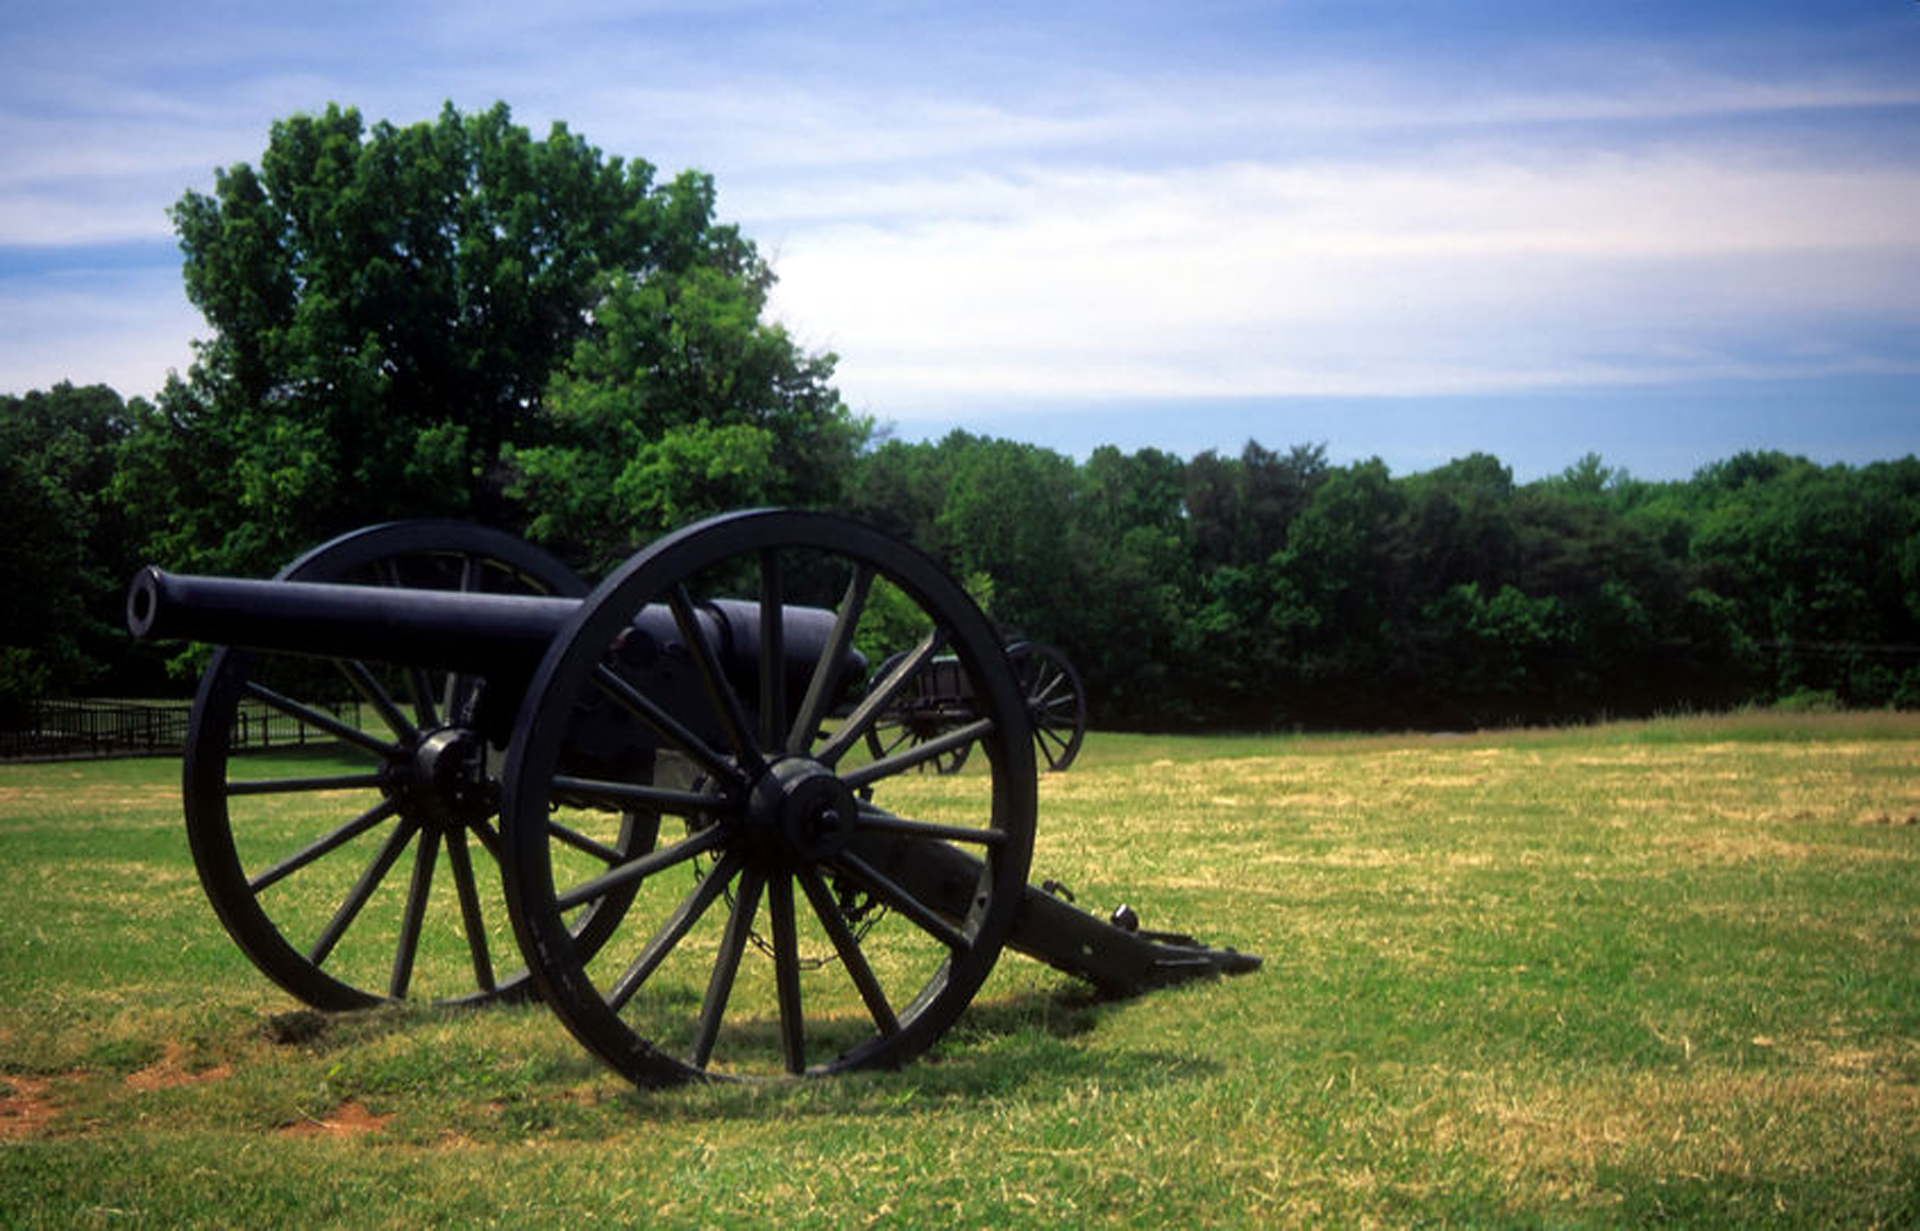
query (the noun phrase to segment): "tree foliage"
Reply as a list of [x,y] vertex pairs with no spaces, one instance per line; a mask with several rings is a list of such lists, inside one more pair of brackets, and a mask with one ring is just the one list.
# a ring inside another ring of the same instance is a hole
[[108,668],[125,662],[125,636],[119,632],[120,589],[134,566],[129,523],[105,494],[114,471],[116,450],[128,431],[131,409],[110,388],[61,384],[50,390],[0,398],[0,574],[6,598],[0,605],[0,721],[19,716],[26,701],[50,693],[68,693],[99,680]]
[[212,193],[187,192],[172,211],[185,259],[186,291],[212,328],[187,378],[170,381],[155,412],[138,422],[120,495],[153,530],[156,551],[184,564],[253,571],[274,566],[300,547],[355,524],[405,515],[452,514],[500,525],[575,526],[588,516],[609,524],[638,509],[684,510],[688,491],[619,496],[590,456],[657,445],[682,456],[721,427],[748,425],[784,435],[806,419],[803,463],[778,462],[769,475],[734,466],[726,497],[758,487],[779,496],[788,473],[846,462],[863,437],[830,388],[832,357],[809,357],[759,317],[772,276],[750,242],[716,219],[713,181],[693,171],[661,184],[645,161],[609,158],[558,123],[542,140],[515,125],[505,104],[465,117],[449,105],[436,120],[399,128],[339,107],[276,122],[261,162],[218,171]]
[[1522,486],[1498,459],[1477,453],[1424,473],[1395,478],[1377,459],[1333,467],[1319,446],[1277,453],[1252,442],[1236,457],[1205,452],[1183,463],[1157,450],[1098,449],[1082,464],[1045,449],[955,433],[936,443],[889,442],[863,460],[847,507],[963,567],[993,574],[996,614],[1012,632],[1060,643],[1081,667],[1103,721],[1133,727],[1430,727],[1569,720],[1738,704],[1809,692],[1844,704],[1920,705],[1920,463],[1911,458],[1854,469],[1771,455],[1739,455],[1682,483],[1646,484],[1587,456],[1558,475]]
[[805,355],[783,329],[761,319],[772,275],[755,258],[742,264],[727,269],[706,265],[611,281],[594,309],[594,328],[578,341],[549,384],[546,441],[508,450],[512,494],[531,512],[531,534],[603,568],[665,530],[706,515],[749,505],[831,503],[868,434],[868,425],[849,414],[831,383],[833,357]]

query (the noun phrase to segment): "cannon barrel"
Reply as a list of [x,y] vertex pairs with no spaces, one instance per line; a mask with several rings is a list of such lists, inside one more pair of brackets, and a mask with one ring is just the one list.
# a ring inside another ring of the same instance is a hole
[[412,666],[486,674],[529,673],[581,603],[576,599],[292,581],[263,581],[171,573],[149,565],[135,575],[127,596],[128,629],[140,640],[191,640],[273,652],[386,661]]
[[[586,600],[566,598],[280,580],[266,581],[171,573],[150,565],[137,572],[128,591],[127,616],[130,631],[141,640],[190,640],[276,653],[360,659],[524,681]],[[760,637],[758,604],[720,598],[695,605],[704,637],[729,675],[750,679],[758,668]],[[791,604],[782,609],[784,657],[791,682],[800,690],[832,638],[833,611]],[[651,604],[635,614],[634,627],[657,649],[671,651],[680,638],[671,611]],[[851,685],[865,672],[865,657],[849,649],[842,679]]]

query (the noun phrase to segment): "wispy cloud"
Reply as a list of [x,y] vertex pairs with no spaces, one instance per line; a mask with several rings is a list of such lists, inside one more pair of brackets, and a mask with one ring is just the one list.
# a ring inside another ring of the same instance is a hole
[[1787,327],[1818,335],[1862,317],[1920,325],[1920,172],[1893,168],[1829,171],[1810,166],[1731,163],[1692,149],[1565,159],[1537,149],[1487,156],[1336,163],[1241,163],[1151,171],[1053,170],[859,183],[844,190],[884,209],[884,223],[794,223],[780,247],[780,306],[803,333],[817,330],[844,355],[846,380],[881,406],[943,410],[962,394],[1230,396],[1421,391],[1803,369],[1804,355],[1762,356],[1759,343]]

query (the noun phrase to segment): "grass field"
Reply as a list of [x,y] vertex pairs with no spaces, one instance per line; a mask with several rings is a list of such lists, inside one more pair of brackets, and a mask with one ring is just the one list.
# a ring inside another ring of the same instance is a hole
[[228,942],[200,894],[178,818],[178,768],[167,760],[0,767],[0,855],[8,914],[0,951],[0,1226],[949,1225],[1635,1224],[1920,1226],[1920,715],[1739,716],[1455,737],[1174,739],[1095,734],[1071,772],[1043,780],[1035,875],[1060,878],[1089,906],[1131,902],[1147,921],[1264,955],[1259,973],[1105,1004],[1039,964],[1008,955],[956,1032],[907,1070],[820,1081],[638,1092],[607,1075],[538,1006],[465,1011],[404,1008],[320,1019],[273,990]]

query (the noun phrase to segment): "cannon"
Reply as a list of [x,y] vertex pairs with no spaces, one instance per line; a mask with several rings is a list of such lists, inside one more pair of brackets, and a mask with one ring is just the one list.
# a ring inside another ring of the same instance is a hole
[[[1087,705],[1080,676],[1063,653],[1050,645],[1019,639],[1007,645],[1006,655],[1028,704],[1030,722],[1039,763],[1047,772],[1065,772],[1077,755],[1087,727]],[[875,757],[932,741],[975,720],[979,716],[971,682],[956,658],[945,654],[935,658],[910,677],[879,714],[865,737]],[[938,773],[956,773],[965,765],[971,746],[963,744],[929,762]],[[877,678],[884,678],[899,659],[899,655],[885,663]]]
[[[1140,927],[1130,907],[1103,919],[1027,882],[1037,818],[1035,710],[996,631],[952,579],[920,552],[855,522],[818,513],[759,509],[710,519],[655,540],[593,588],[545,552],[501,532],[450,522],[402,522],[350,533],[308,553],[265,582],[140,571],[129,592],[128,619],[135,636],[217,643],[196,694],[182,766],[186,829],[199,878],[224,927],[261,972],[318,1009],[350,1009],[403,998],[465,1004],[537,993],[585,1046],[636,1084],[836,1072],[905,1063],[949,1030],[1009,946],[1117,996],[1259,964],[1257,957]],[[965,673],[969,716],[922,741],[875,750],[868,736],[934,663]],[[246,709],[262,709],[327,739],[295,753],[243,749],[234,735]],[[977,748],[983,767],[938,782],[914,769]]]

